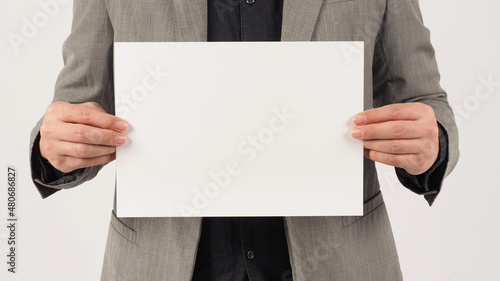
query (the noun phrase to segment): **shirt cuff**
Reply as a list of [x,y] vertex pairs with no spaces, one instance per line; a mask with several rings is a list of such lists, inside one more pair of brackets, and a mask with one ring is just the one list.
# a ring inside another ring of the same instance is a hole
[[[47,185],[51,185],[55,186],[74,181],[83,173],[83,169],[79,169],[68,173],[64,173],[58,170],[51,165],[49,161],[42,157],[39,148],[40,134],[38,134],[34,142],[31,157],[31,168],[32,176],[33,180],[38,179],[43,183]],[[61,189],[47,187],[37,184],[35,184],[39,192],[43,198],[45,198],[60,190]]]
[[448,137],[446,131],[442,125],[438,123],[439,131],[439,154],[434,164],[425,173],[418,175],[409,174],[406,170],[396,167],[396,173],[401,184],[410,190],[420,195],[424,195],[429,204],[431,206],[440,191],[442,183],[445,173],[448,161]]

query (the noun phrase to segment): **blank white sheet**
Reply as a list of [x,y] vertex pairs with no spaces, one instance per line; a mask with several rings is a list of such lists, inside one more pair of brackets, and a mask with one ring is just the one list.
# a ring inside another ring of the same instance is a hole
[[[354,140],[350,135],[353,115],[363,110],[363,49],[359,42],[225,42],[132,43],[114,43],[115,100],[117,116],[124,118],[129,124],[127,144],[117,149],[116,177],[117,183],[117,213],[119,217],[239,216],[328,216],[363,215],[363,150],[361,141]],[[356,56],[348,52],[354,47],[362,50]]]

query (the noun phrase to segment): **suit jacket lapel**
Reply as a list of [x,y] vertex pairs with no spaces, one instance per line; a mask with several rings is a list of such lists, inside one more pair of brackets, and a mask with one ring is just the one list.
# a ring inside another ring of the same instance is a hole
[[[312,37],[319,13],[324,0],[284,0],[283,15],[282,32],[281,41],[310,41]],[[182,41],[207,41],[207,0],[173,0],[175,13],[178,17],[179,25],[185,27],[191,27],[189,34],[183,34],[188,37]]]
[[173,12],[169,15],[177,17],[178,26],[180,34],[181,41],[207,41],[207,0],[173,0]]
[[324,1],[322,0],[284,0],[282,31],[281,41],[309,41],[311,40],[321,7]]

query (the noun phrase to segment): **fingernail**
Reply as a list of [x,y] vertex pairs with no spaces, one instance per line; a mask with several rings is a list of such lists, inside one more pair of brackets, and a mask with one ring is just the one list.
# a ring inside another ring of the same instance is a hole
[[353,138],[360,139],[363,137],[363,132],[362,130],[358,128],[355,128],[351,130],[351,134]]
[[354,122],[356,125],[360,125],[365,124],[367,120],[366,115],[362,114],[361,114],[354,116]]
[[115,137],[115,142],[117,145],[121,145],[125,143],[126,141],[126,137],[123,135],[117,135],[119,136]]
[[125,131],[127,128],[128,124],[124,121],[123,121],[120,120],[115,122],[115,126],[118,130],[123,131]]

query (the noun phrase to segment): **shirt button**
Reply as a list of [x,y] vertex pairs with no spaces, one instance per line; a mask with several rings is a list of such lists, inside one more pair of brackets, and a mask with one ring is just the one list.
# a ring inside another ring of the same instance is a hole
[[253,251],[248,251],[246,254],[248,259],[251,260],[255,257],[253,256],[255,256]]
[[255,0],[246,0],[247,5],[248,4],[252,4],[255,3]]

